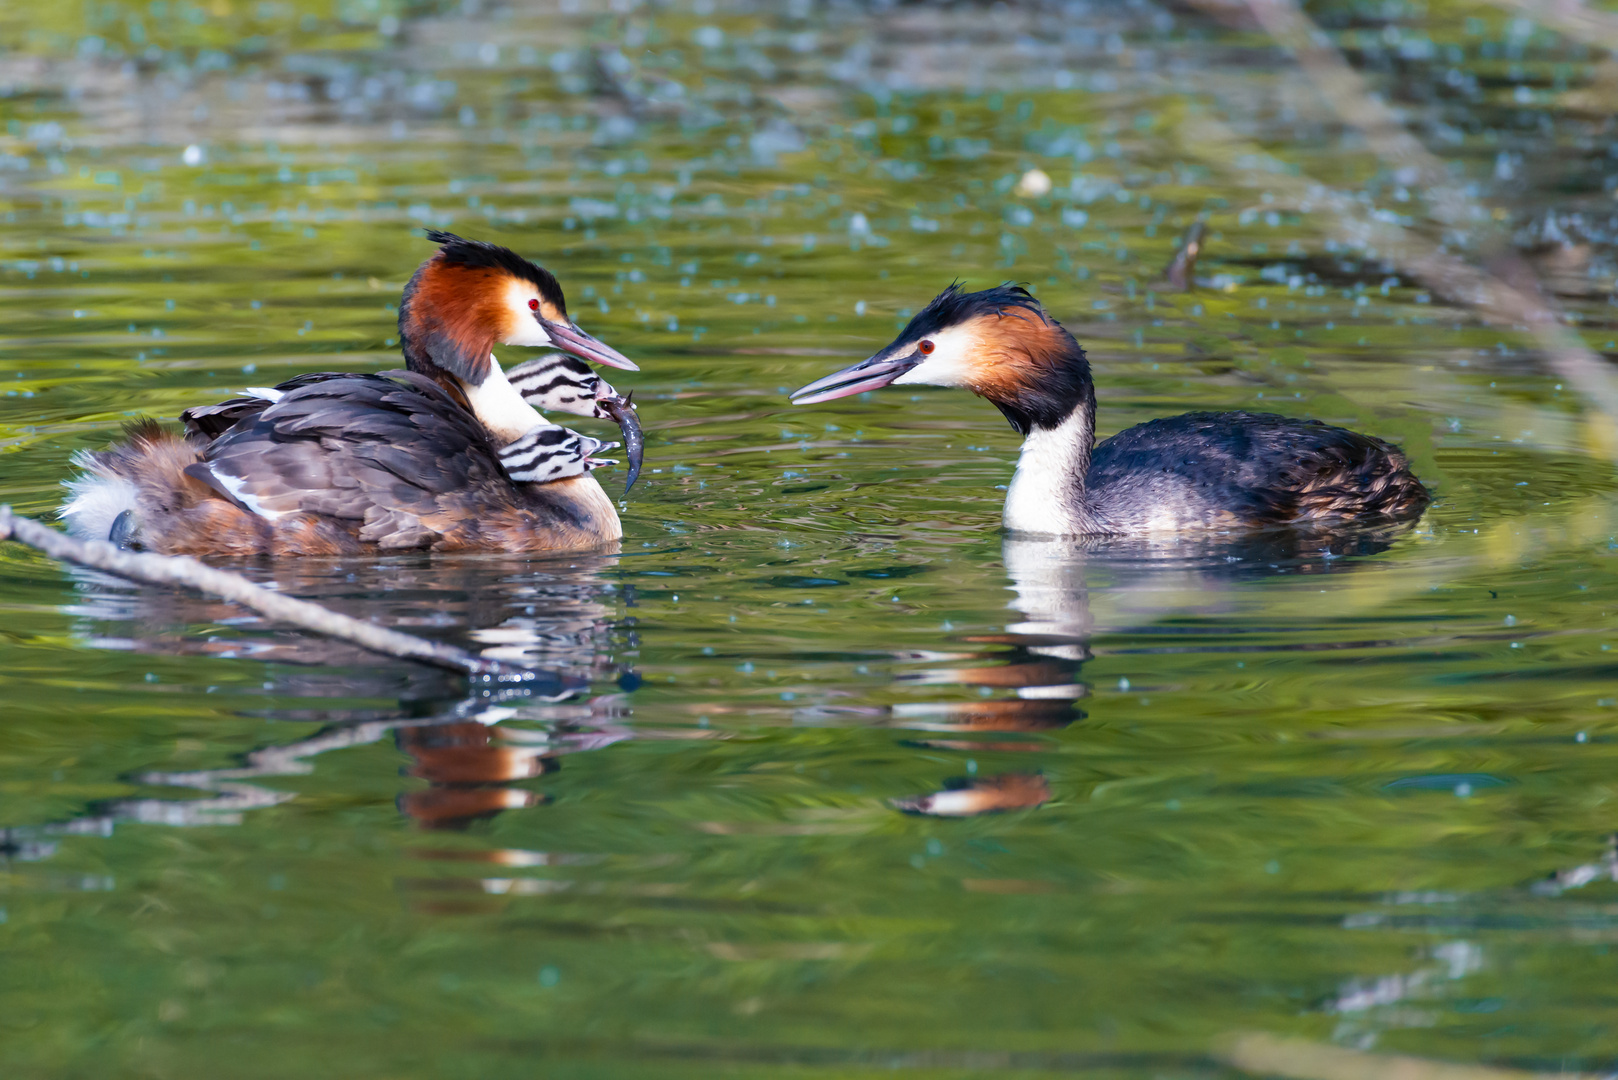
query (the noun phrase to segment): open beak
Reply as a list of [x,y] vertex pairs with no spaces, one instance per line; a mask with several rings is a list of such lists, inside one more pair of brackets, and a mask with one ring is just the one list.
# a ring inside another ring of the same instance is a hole
[[633,405],[632,394],[620,397],[616,395],[603,399],[598,403],[600,408],[620,426],[625,451],[628,461],[628,470],[625,489],[625,495],[634,484],[640,472],[643,458],[644,439],[638,415]]
[[908,355],[894,358],[887,349],[867,359],[849,366],[804,386],[791,395],[791,402],[797,406],[824,402],[887,386],[925,359],[919,351],[914,350]]
[[587,361],[625,370],[638,370],[638,366],[620,353],[582,330],[570,322],[557,322],[541,319],[542,324],[553,342],[558,348]]

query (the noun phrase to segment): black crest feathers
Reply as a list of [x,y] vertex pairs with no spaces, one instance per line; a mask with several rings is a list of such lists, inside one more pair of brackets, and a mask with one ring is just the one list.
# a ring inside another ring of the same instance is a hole
[[563,292],[558,280],[552,273],[517,254],[509,248],[476,240],[467,239],[446,231],[430,229],[425,232],[426,239],[441,246],[437,258],[443,265],[471,269],[494,269],[533,283],[543,297],[565,313]]
[[900,340],[914,340],[938,333],[942,330],[986,315],[1028,317],[1021,313],[1026,312],[1041,323],[1049,322],[1038,300],[1021,285],[1009,283],[977,292],[965,292],[960,282],[955,281],[916,314],[901,334]]
[[526,319],[527,313],[510,312],[502,281],[530,282],[544,302],[565,320],[565,302],[560,284],[553,274],[504,247],[437,230],[428,230],[425,236],[441,248],[418,267],[403,291],[399,312],[400,344],[410,370],[436,378],[452,376],[468,385],[479,385],[491,370],[490,350],[515,315]]

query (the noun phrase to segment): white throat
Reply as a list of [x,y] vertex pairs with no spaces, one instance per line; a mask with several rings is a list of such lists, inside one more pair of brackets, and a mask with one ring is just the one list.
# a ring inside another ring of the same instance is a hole
[[510,383],[497,360],[491,355],[489,375],[479,385],[462,384],[473,412],[489,431],[501,442],[511,442],[548,422]]
[[1007,529],[1020,532],[1065,535],[1077,535],[1086,532],[1085,519],[1089,514],[1084,501],[1084,481],[1089,462],[1090,420],[1082,406],[1054,428],[1034,428],[1024,440],[1016,472],[1008,489],[1002,521]]

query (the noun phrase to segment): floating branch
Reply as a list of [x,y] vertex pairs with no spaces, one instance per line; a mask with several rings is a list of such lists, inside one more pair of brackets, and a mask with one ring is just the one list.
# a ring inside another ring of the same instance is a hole
[[1292,1078],[1296,1080],[1596,1080],[1596,1074],[1559,1071],[1552,1073],[1481,1064],[1454,1063],[1405,1055],[1378,1053],[1258,1032],[1245,1032],[1224,1037],[1215,1055],[1247,1075]]
[[128,552],[105,541],[82,541],[23,516],[15,515],[8,505],[0,505],[0,540],[14,540],[58,560],[84,566],[143,583],[190,588],[248,608],[268,618],[347,642],[386,656],[412,660],[488,681],[503,682],[530,682],[540,674],[510,664],[477,656],[460,648],[423,639],[334,612],[315,603],[290,597],[259,586],[235,573],[209,567],[191,557]]

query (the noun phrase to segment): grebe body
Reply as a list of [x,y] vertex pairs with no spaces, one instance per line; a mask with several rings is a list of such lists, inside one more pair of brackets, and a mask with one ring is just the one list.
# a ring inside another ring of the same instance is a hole
[[1073,536],[1247,530],[1292,526],[1378,525],[1416,518],[1430,499],[1399,450],[1375,438],[1315,421],[1246,412],[1196,413],[1149,421],[1095,444],[1096,400],[1084,349],[1025,290],[1011,285],[969,294],[953,285],[913,318],[894,343],[872,357],[805,386],[793,395],[795,404],[812,404],[890,385],[927,384],[967,388],[993,402],[1025,440],[1006,500],[1002,523],[1014,532]]
[[[633,370],[633,364],[568,321],[560,286],[550,274],[505,249],[433,232],[442,247],[411,278],[399,316],[408,370],[374,374],[314,373],[182,414],[183,434],[143,421],[117,447],[75,458],[84,475],[68,483],[72,496],[61,512],[74,533],[174,555],[336,555],[409,550],[528,551],[589,547],[618,540],[623,530],[611,501],[591,473],[610,444],[547,422],[538,410],[548,408],[620,422],[630,451],[630,483],[639,467],[639,425],[632,405],[576,357]],[[558,346],[576,355],[547,355],[504,373],[489,350],[496,343]]]

